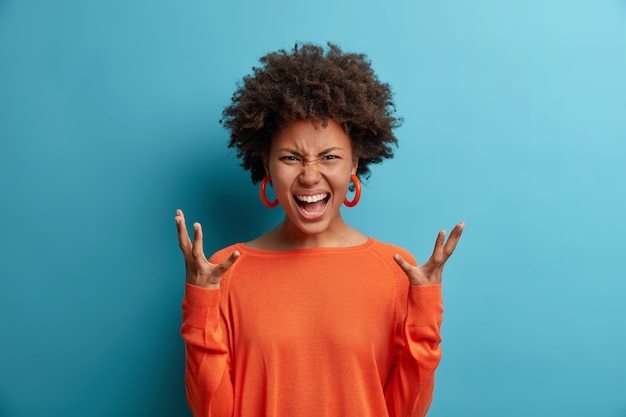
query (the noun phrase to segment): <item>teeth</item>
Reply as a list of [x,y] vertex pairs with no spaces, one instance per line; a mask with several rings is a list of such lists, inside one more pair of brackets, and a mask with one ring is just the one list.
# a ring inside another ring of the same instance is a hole
[[324,194],[320,194],[309,196],[296,196],[296,198],[300,201],[308,203],[313,203],[324,199],[329,195],[325,193]]

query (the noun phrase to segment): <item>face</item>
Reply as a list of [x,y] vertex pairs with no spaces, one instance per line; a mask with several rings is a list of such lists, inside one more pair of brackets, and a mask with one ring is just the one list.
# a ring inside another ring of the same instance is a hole
[[266,170],[271,177],[274,191],[289,220],[299,231],[308,235],[330,232],[343,223],[340,214],[340,209],[349,187],[351,174],[355,174],[358,166],[358,159],[354,157],[350,139],[341,126],[331,119],[324,128],[321,121],[299,120],[292,122],[286,127],[277,132],[272,139],[266,166]]

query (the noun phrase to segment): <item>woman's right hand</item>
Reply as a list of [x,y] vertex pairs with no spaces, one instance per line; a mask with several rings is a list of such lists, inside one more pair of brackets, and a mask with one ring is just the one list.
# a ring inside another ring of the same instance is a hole
[[175,219],[178,231],[179,244],[184,257],[186,269],[186,281],[190,284],[206,288],[218,288],[223,274],[230,268],[240,255],[238,251],[234,251],[226,260],[219,264],[213,264],[208,261],[203,252],[202,235],[202,229],[200,223],[194,223],[194,238],[192,242],[188,235],[183,211],[178,208]]

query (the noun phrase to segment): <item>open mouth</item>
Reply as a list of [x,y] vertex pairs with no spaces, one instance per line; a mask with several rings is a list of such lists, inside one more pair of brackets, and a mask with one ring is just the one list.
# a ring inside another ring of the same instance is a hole
[[312,215],[321,214],[324,210],[330,197],[329,193],[322,193],[324,194],[308,195],[294,195],[294,199],[303,213],[307,215]]

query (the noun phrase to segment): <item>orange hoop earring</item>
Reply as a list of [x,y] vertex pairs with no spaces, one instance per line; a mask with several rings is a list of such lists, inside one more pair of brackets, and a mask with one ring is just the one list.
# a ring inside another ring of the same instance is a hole
[[352,201],[347,200],[347,198],[344,198],[344,204],[348,207],[352,207],[356,206],[360,199],[361,195],[361,185],[359,177],[353,174],[350,177],[355,186],[355,195]]
[[278,204],[278,199],[277,199],[271,203],[267,198],[266,194],[266,190],[267,184],[271,181],[271,177],[268,175],[266,175],[261,182],[260,191],[260,197],[264,205],[269,208],[273,208],[277,206]]

